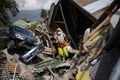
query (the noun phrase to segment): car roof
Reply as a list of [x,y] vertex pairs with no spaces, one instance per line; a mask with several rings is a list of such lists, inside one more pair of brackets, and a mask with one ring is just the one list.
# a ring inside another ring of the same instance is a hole
[[33,34],[29,31],[23,28],[18,26],[14,26],[14,30],[18,32],[23,33],[26,35],[33,37]]

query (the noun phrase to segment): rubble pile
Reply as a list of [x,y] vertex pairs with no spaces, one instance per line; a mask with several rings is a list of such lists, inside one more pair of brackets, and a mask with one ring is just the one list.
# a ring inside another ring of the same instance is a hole
[[[97,29],[93,30],[93,33],[90,33],[89,29],[86,30],[82,41],[79,47],[79,50],[73,49],[71,45],[70,44],[71,42],[68,36],[59,28],[57,28],[55,32],[52,33],[47,30],[46,25],[46,24],[42,23],[44,24],[39,24],[33,29],[28,29],[35,37],[37,40],[38,41],[34,43],[30,42],[29,44],[24,42],[20,43],[18,43],[20,47],[22,44],[22,48],[24,46],[27,53],[25,54],[21,57],[22,54],[21,54],[24,49],[22,51],[21,47],[20,53],[14,52],[16,53],[12,55],[4,51],[6,53],[4,54],[3,52],[0,58],[1,60],[5,58],[6,64],[9,67],[5,68],[7,72],[6,73],[12,74],[12,77],[7,75],[6,75],[9,79],[13,78],[14,80],[18,80],[22,79],[27,80],[80,80],[80,76],[83,74],[87,75],[87,78],[91,79],[90,74],[88,71],[91,65],[91,63],[95,64],[97,61],[98,60],[94,61],[99,54],[100,54],[101,50],[104,45],[104,40],[102,35],[100,34],[104,32],[104,33],[108,31],[109,27],[107,27],[101,30],[102,25],[101,27],[100,25]],[[91,35],[98,30],[100,32],[94,35]],[[0,70],[3,71],[2,66],[1,66]],[[106,21],[109,21],[109,19],[107,20],[106,19],[104,25],[106,22]],[[86,77],[82,76],[84,80]],[[3,79],[7,78],[5,77],[1,78]],[[96,37],[98,34],[100,36]],[[83,73],[79,72],[82,71],[83,71]],[[20,37],[18,34],[18,38]],[[90,38],[88,37],[91,36]],[[19,70],[18,68],[19,66]]]
[[[12,54],[8,52],[7,53],[7,49],[3,51],[1,51],[0,59],[2,63],[1,63],[0,67],[1,75],[1,79],[9,79],[19,80],[23,79],[28,80],[37,80],[35,79],[42,80],[40,79],[47,80],[55,80],[53,79],[60,80],[64,79],[67,80],[64,78],[70,78],[65,76],[66,75],[70,76],[73,73],[69,74],[66,72],[69,71],[69,70],[71,66],[70,61],[73,58],[66,58],[62,59],[62,55],[61,58],[58,54],[56,49],[51,40],[52,40],[53,36],[52,38],[47,29],[45,24],[42,25],[38,24],[35,29],[28,29],[36,38],[38,42],[36,43],[40,43],[44,45],[45,47],[45,49],[32,59],[28,62],[26,62],[20,59],[21,56],[19,52],[18,53],[16,52],[12,52],[11,50]],[[80,51],[78,50],[73,50],[70,46],[71,52],[75,52],[77,53]],[[22,48],[21,50],[20,52],[22,52]],[[21,45],[24,43],[19,44]],[[5,71],[7,72],[4,72]]]
[[[84,33],[80,39],[80,43],[78,47],[80,47],[78,49],[74,49],[71,45],[72,40],[73,40],[70,35],[65,34],[65,33],[58,24],[57,27],[53,32],[49,32],[47,28],[47,24],[43,22],[44,23],[38,23],[36,26],[27,28],[25,29],[18,26],[13,26],[8,29],[7,29],[9,33],[8,41],[9,41],[7,45],[5,50],[1,51],[0,52],[0,80],[91,80],[93,79],[92,74],[90,71],[91,67],[95,65],[98,62],[102,55],[100,54],[105,51],[103,49],[106,43],[106,42],[110,36],[112,31],[110,24],[110,20],[114,12],[115,12],[119,9],[115,5],[111,5],[101,17],[96,22],[91,28],[87,28],[84,32]],[[113,13],[108,13],[108,12],[112,12]]]

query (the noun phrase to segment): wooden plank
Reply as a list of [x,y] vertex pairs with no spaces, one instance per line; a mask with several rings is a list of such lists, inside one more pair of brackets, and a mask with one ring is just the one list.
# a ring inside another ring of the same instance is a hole
[[[91,29],[97,28],[96,27],[100,24],[102,24],[100,23],[104,21],[104,18],[105,20],[108,16],[108,15],[112,13],[112,14],[116,12],[118,9],[118,7],[116,7],[117,5],[115,1],[109,6],[109,7],[101,16],[91,27]],[[114,11],[113,12],[113,10],[114,10]]]

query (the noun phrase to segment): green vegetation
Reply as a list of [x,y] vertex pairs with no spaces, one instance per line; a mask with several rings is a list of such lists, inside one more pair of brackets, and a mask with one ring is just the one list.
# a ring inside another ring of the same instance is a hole
[[4,27],[10,24],[10,22],[9,18],[8,13],[12,13],[13,16],[16,16],[19,11],[18,12],[18,7],[15,0],[0,0],[0,28],[3,27]]
[[[5,33],[1,33],[4,28],[11,24],[9,17],[10,12],[13,16],[16,16],[19,11],[18,12],[18,7],[16,1],[14,0],[0,0],[0,36],[3,36],[4,34]],[[5,48],[5,46],[7,42],[7,41],[0,38],[0,50]]]
[[41,12],[40,17],[45,19],[48,15],[48,11],[44,9],[41,9]]

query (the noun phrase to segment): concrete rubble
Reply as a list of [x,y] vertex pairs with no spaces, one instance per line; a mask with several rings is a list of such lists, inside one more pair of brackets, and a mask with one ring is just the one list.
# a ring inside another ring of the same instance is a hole
[[[7,49],[3,50],[0,51],[0,80],[91,80],[94,78],[90,75],[93,73],[90,73],[91,66],[94,66],[99,60],[101,56],[100,54],[102,51],[106,43],[106,35],[111,35],[108,33],[110,28],[110,23],[111,15],[114,15],[112,14],[107,13],[102,15],[102,21],[98,19],[98,22],[95,23],[95,25],[91,26],[95,28],[87,28],[83,35],[81,42],[79,44],[78,49],[73,48],[71,45],[72,42],[70,36],[69,36],[59,27],[58,26],[54,32],[50,32],[47,27],[47,23],[42,22],[42,23],[37,22],[39,23],[33,28],[33,27],[26,28],[26,30],[29,30],[34,36],[37,40],[37,41],[35,44],[35,46],[40,43],[41,44],[44,46],[44,50],[41,51],[35,56],[30,60],[27,62],[21,60],[21,57],[22,53],[20,54],[21,51],[18,51],[12,54],[9,53]],[[117,10],[115,6],[114,7],[112,6],[113,7],[107,10],[112,11],[113,11],[113,13]],[[107,14],[106,18],[104,15],[106,15]],[[31,44],[30,47],[31,49]]]

